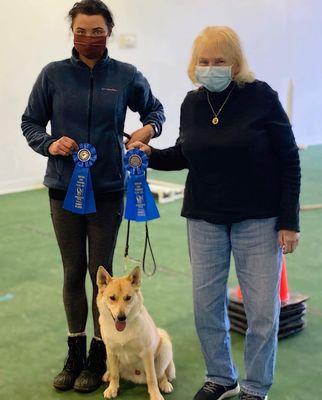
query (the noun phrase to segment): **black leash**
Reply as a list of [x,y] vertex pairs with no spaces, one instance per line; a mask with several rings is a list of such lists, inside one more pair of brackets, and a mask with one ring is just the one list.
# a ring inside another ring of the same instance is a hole
[[[143,271],[146,275],[150,277],[154,275],[156,271],[157,267],[150,239],[147,220],[145,223],[145,239],[143,255],[142,260],[142,267]],[[129,219],[128,221],[127,227],[126,242],[124,256],[125,260],[127,260],[129,256],[129,252],[130,230],[130,225],[131,221]],[[148,246],[150,251],[153,263],[153,269],[151,273],[146,272],[146,257]]]
[[129,140],[131,139],[131,135],[128,134],[124,132],[121,134]]
[[[143,256],[142,262],[142,266],[144,273],[148,276],[153,276],[155,273],[157,268],[155,259],[151,244],[150,238],[149,235],[148,224],[146,220],[145,225],[145,242]],[[145,268],[145,264],[147,248],[149,245],[149,248],[153,263],[153,269],[151,273],[150,274],[146,273]]]
[[[148,222],[146,220],[145,225],[145,239],[143,255],[142,260],[142,267],[144,274],[150,277],[154,275],[156,271],[157,267],[150,239],[148,226]],[[126,242],[125,246],[124,255],[125,261],[127,261],[129,257],[129,253],[130,231],[130,220],[128,220],[126,238]],[[147,273],[145,268],[146,262],[146,255],[148,246],[150,251],[153,263],[153,269],[151,273]],[[127,137],[129,139],[131,138],[129,134],[123,133],[123,136]],[[146,178],[147,180],[147,172],[145,172]]]

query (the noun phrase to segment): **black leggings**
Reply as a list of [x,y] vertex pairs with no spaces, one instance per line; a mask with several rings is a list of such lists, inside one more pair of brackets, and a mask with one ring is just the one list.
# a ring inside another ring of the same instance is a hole
[[96,303],[97,290],[96,279],[97,268],[102,264],[112,276],[112,263],[117,236],[123,213],[123,198],[96,200],[97,213],[82,215],[72,213],[62,208],[63,201],[50,198],[51,215],[56,236],[61,253],[64,271],[63,299],[69,331],[71,333],[85,332],[88,308],[85,286],[87,268],[91,278],[93,290],[92,299],[92,310],[95,336],[101,337],[98,320],[99,314]]

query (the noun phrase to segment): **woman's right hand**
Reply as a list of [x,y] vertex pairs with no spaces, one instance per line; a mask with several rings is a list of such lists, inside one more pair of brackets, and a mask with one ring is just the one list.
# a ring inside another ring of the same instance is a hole
[[62,137],[51,144],[48,149],[49,154],[53,155],[54,156],[58,155],[65,156],[69,156],[74,150],[78,150],[78,146],[76,142],[72,139],[66,136]]
[[146,156],[150,156],[151,154],[151,147],[139,141],[135,141],[137,142],[134,142],[128,146],[128,150],[130,150],[136,148],[142,151],[148,155]]

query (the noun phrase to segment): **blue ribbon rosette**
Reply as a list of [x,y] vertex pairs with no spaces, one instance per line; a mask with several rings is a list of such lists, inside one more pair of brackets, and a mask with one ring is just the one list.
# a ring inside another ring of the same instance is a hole
[[138,149],[132,149],[127,152],[124,158],[125,169],[129,172],[127,183],[127,198],[125,212],[125,219],[139,222],[152,220],[160,217],[155,201],[146,180],[146,172],[148,165],[148,157],[144,152]]
[[96,207],[92,184],[90,169],[96,160],[97,159],[97,155],[95,147],[88,143],[80,143],[78,151],[73,152],[72,156],[75,163],[74,171],[71,178],[66,196],[63,204],[63,208],[74,213],[81,214],[96,213]]

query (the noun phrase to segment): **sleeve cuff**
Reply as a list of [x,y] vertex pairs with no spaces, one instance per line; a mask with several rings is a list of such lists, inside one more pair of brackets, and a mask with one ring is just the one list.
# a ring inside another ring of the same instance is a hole
[[285,220],[281,218],[279,218],[276,226],[277,231],[282,230],[288,230],[298,232],[300,232],[299,221],[298,217],[296,221]]
[[151,149],[151,153],[149,157],[149,166],[150,168],[154,168],[155,166],[155,161],[157,160],[158,150],[153,147],[149,145],[149,146]]
[[49,152],[48,151],[49,146],[58,139],[54,139],[50,137],[51,138],[48,138],[44,144],[43,148],[44,152],[44,155],[48,157],[50,156]]
[[149,124],[153,126],[154,132],[153,138],[155,138],[159,136],[160,136],[160,135],[162,131],[162,125],[154,121],[145,121],[144,124],[144,126]]

